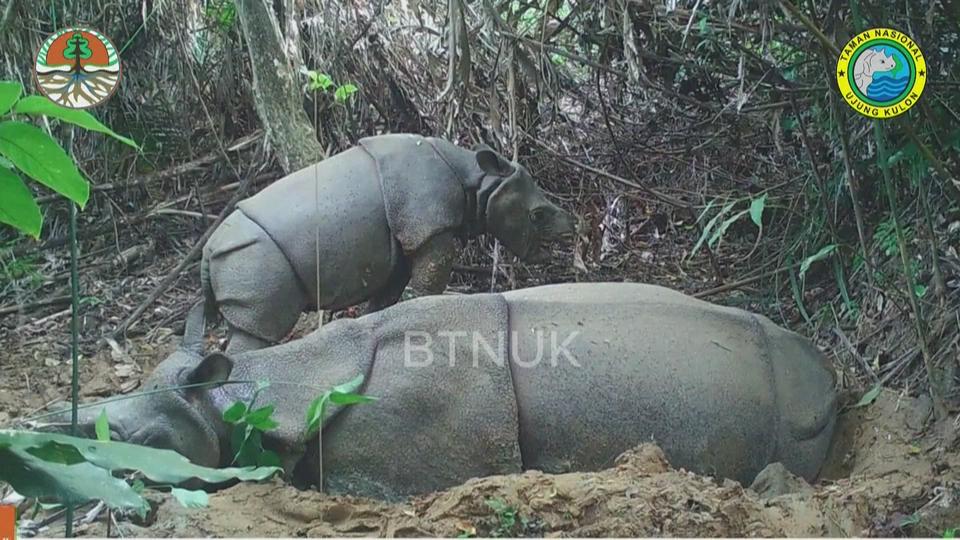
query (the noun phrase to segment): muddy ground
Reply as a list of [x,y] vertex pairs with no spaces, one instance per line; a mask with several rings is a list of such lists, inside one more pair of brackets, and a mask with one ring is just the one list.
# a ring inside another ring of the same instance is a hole
[[[835,449],[821,481],[813,487],[775,474],[767,484],[756,489],[671,468],[658,447],[646,444],[620,457],[613,468],[599,472],[555,475],[536,472],[471,480],[464,485],[399,504],[301,491],[275,480],[268,483],[238,485],[211,495],[208,509],[186,509],[162,493],[151,494],[154,509],[146,521],[119,515],[109,534],[142,537],[257,536],[738,536],[896,536],[901,535],[942,536],[945,530],[960,525],[960,458],[930,435],[930,402],[885,390],[869,407],[847,407],[841,417]],[[38,342],[16,354],[0,381],[0,426],[30,415],[46,404],[64,396],[69,382],[69,366]],[[129,353],[118,347],[104,349],[82,364],[83,396],[93,398],[134,388],[176,341],[167,331],[139,340]],[[106,512],[89,523],[78,526],[77,533],[88,536],[106,536]],[[62,518],[34,531],[43,536],[60,536],[63,532]]]

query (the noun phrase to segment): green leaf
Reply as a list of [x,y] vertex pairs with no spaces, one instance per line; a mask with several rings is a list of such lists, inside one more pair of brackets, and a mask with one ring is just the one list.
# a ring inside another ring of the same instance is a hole
[[334,95],[336,102],[344,102],[348,100],[359,89],[354,85],[348,83],[337,88]]
[[836,244],[830,244],[820,249],[817,253],[803,260],[800,265],[799,274],[801,280],[803,280],[807,271],[813,263],[824,259],[836,250]]
[[193,491],[174,487],[171,489],[171,493],[176,500],[183,506],[187,508],[206,508],[209,504],[209,496],[206,492],[201,490]]
[[758,227],[762,228],[762,217],[767,197],[767,193],[758,198],[752,200],[750,208],[750,216],[752,220]]
[[713,246],[725,233],[729,227],[743,216],[747,214],[749,210],[744,210],[732,216],[724,221],[721,225],[713,234],[708,242],[708,245]]
[[123,143],[139,150],[139,146],[133,140],[118,134],[100,122],[91,114],[84,110],[63,107],[42,96],[28,96],[18,102],[14,109],[15,113],[37,116],[42,115],[60,119],[88,130],[105,134]]
[[325,73],[320,73],[313,71],[309,71],[313,90],[320,89],[325,91],[333,87],[335,83],[329,75]]
[[46,461],[66,465],[71,465],[87,461],[75,446],[49,441],[40,445],[26,448],[26,452]]
[[0,81],[0,115],[6,114],[17,101],[22,93],[22,86],[19,82],[4,81]]
[[[700,237],[694,247],[688,258],[696,254],[703,243],[708,237],[718,221],[735,205],[737,201],[732,201],[723,207],[718,214],[708,221],[704,227]],[[702,217],[709,208],[709,205],[708,207],[701,216]]]
[[362,385],[364,380],[364,376],[362,373],[353,379],[345,383],[338,385],[334,386],[332,390],[333,393],[341,393],[343,394],[356,392]]
[[88,182],[82,177],[73,161],[53,139],[34,126],[21,122],[8,121],[0,123],[0,153],[8,159],[25,174],[68,198],[83,208],[88,200],[90,188]]
[[880,384],[876,384],[873,388],[866,393],[865,392],[864,396],[852,407],[857,408],[863,407],[869,405],[875,401],[879,395],[882,388]]
[[103,408],[95,423],[95,430],[97,441],[110,441],[110,431],[108,418],[105,407]]
[[41,446],[48,443],[56,443],[74,447],[86,461],[101,468],[111,470],[139,470],[144,476],[157,483],[177,484],[195,478],[208,483],[220,483],[236,479],[243,481],[259,481],[270,477],[280,471],[275,468],[232,468],[214,469],[195,465],[186,458],[175,452],[114,441],[105,442],[68,436],[60,434],[9,430],[0,430],[0,447],[5,445],[28,448]]
[[331,396],[332,392],[327,392],[312,401],[307,410],[307,426],[306,437],[309,437],[321,428],[327,405]]
[[262,429],[257,426],[270,418],[274,411],[274,405],[268,405],[249,412],[244,420],[253,427],[260,429]]
[[242,402],[238,401],[224,411],[222,417],[225,422],[232,424],[240,422],[247,410],[247,406]]
[[28,452],[20,444],[7,442],[6,446],[0,443],[0,480],[8,483],[19,493],[27,497],[44,498],[53,498],[65,504],[77,505],[92,500],[103,500],[109,507],[117,509],[126,508],[141,510],[146,508],[147,502],[122,480],[112,476],[109,471],[86,462],[69,465],[44,460]]
[[8,224],[37,239],[39,238],[42,227],[42,215],[39,207],[36,203],[31,192],[18,175],[8,169],[0,168],[0,222]]
[[377,398],[353,393],[347,393],[333,392],[330,396],[330,401],[335,404],[340,405],[348,405],[372,402],[377,400]]

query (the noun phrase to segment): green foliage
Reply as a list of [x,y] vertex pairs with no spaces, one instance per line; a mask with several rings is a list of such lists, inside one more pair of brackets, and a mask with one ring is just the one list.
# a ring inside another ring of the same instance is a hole
[[0,81],[0,115],[6,114],[18,100],[22,92],[22,87],[19,83],[4,81]]
[[949,528],[944,531],[942,538],[946,539],[951,539],[956,538],[957,528]]
[[311,91],[318,91],[316,90],[326,91],[335,86],[333,79],[328,74],[310,70],[306,72],[310,80],[309,87]]
[[[748,214],[754,223],[762,233],[762,217],[766,205],[767,195],[765,194],[755,199],[738,199],[731,201],[722,207],[720,211],[716,214],[706,223],[698,240],[687,259],[693,257],[699,250],[705,241],[709,247],[713,248],[718,244],[725,234],[729,227]],[[696,221],[700,222],[708,214],[714,206],[716,201],[710,201]],[[746,209],[733,213],[733,210],[739,203],[749,201]]]
[[[898,250],[898,245],[895,226],[892,216],[878,224],[874,236],[874,243],[881,252],[888,257],[896,254]],[[903,230],[905,238],[909,238],[911,234],[910,228],[904,225]]]
[[342,85],[337,88],[335,92],[335,100],[341,103],[345,102],[350,99],[351,96],[359,90],[355,85],[347,83],[349,84]]
[[[74,202],[83,208],[89,197],[89,184],[83,177],[72,160],[54,139],[33,125],[20,121],[9,119],[9,115],[47,116],[73,124],[88,130],[106,134],[136,148],[134,141],[117,134],[99,122],[89,112],[61,107],[43,97],[28,96],[21,99],[22,86],[17,82],[0,81],[0,115],[8,115],[0,120],[0,222],[10,225],[35,238],[39,238],[42,228],[42,214],[30,191],[18,173],[22,173]],[[80,36],[79,40],[72,38],[72,54],[84,58],[89,56],[89,49],[84,50],[86,41]]]
[[13,113],[35,116],[45,116],[62,120],[90,131],[97,132],[107,135],[135,149],[140,147],[132,140],[118,134],[104,125],[89,113],[83,110],[62,107],[42,96],[27,96],[20,100],[13,109]]
[[79,172],[71,159],[55,140],[33,125],[17,121],[5,121],[0,124],[0,153],[23,173],[77,203],[81,208],[85,206],[89,196],[89,185]]
[[331,76],[325,73],[301,68],[301,73],[306,74],[309,80],[307,87],[310,91],[326,93],[333,91],[333,98],[336,103],[346,103],[359,89],[356,85],[349,83],[338,85]]
[[806,258],[802,261],[799,270],[799,275],[801,280],[804,280],[806,273],[810,268],[813,263],[824,260],[829,256],[836,251],[836,244],[829,244],[820,249],[817,253]]
[[279,424],[272,418],[274,411],[274,405],[253,408],[259,393],[269,386],[267,383],[259,383],[248,404],[237,401],[223,413],[223,420],[232,426],[231,439],[231,447],[234,454],[233,463],[240,466],[269,466],[276,467],[280,465],[279,456],[274,452],[263,447],[263,433],[277,428]]
[[319,431],[326,416],[327,407],[331,403],[344,406],[375,401],[377,398],[355,393],[362,385],[365,376],[361,374],[349,382],[336,386],[312,401],[307,411],[306,420],[307,429],[304,437],[308,438]]
[[236,3],[232,0],[222,0],[218,1],[214,0],[207,5],[204,12],[204,15],[208,22],[222,32],[228,31],[235,25],[237,17]]
[[494,511],[497,522],[495,528],[490,532],[491,537],[512,537],[516,536],[516,529],[518,524],[525,526],[525,521],[519,515],[517,510],[500,499],[487,499],[486,504]]
[[0,168],[0,222],[16,227],[34,238],[38,238],[40,234],[42,225],[42,214],[29,189],[23,182],[18,175],[8,169]]
[[[8,483],[19,493],[27,497],[48,498],[64,504],[79,504],[92,500],[101,500],[114,509],[132,509],[144,514],[148,505],[141,494],[144,488],[143,483],[131,485],[112,475],[112,471],[137,471],[146,478],[156,483],[177,484],[193,478],[212,483],[219,483],[232,480],[251,481],[265,480],[280,471],[274,467],[212,469],[195,465],[182,456],[172,451],[145,447],[119,442],[84,439],[58,434],[8,430],[0,430],[0,479]],[[180,493],[186,501],[195,503],[203,498],[198,494]]]
[[95,423],[95,430],[97,441],[110,441],[110,433],[109,422],[105,408],[102,410]]

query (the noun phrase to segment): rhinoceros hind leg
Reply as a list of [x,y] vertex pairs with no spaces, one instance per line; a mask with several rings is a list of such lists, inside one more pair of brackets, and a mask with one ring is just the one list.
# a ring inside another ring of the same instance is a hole
[[386,285],[380,290],[371,296],[361,310],[361,314],[369,314],[383,309],[397,303],[400,299],[411,277],[410,265],[406,259],[401,257],[401,260],[390,277]]
[[229,326],[229,341],[225,352],[233,354],[265,348],[272,344],[268,341],[257,337],[231,325]]

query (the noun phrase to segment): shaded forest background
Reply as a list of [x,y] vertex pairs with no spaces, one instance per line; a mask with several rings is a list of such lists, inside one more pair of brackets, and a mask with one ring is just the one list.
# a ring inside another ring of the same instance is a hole
[[[929,394],[939,418],[948,420],[960,407],[957,371],[960,347],[960,1],[618,0],[395,0],[391,1],[235,0],[267,5],[282,35],[283,61],[297,75],[295,103],[301,103],[322,152],[331,155],[370,135],[393,131],[445,136],[465,146],[483,141],[524,163],[554,201],[579,215],[586,226],[575,246],[544,267],[521,265],[487,238],[467,244],[450,288],[465,293],[564,281],[631,280],[665,285],[717,302],[756,311],[815,339],[839,367],[842,386],[868,398],[882,384],[914,395]],[[124,78],[116,95],[95,113],[101,121],[142,144],[141,154],[111,140],[50,125],[94,185],[90,205],[80,214],[82,343],[88,353],[124,337],[152,337],[160,327],[174,327],[199,293],[198,261],[187,257],[229,200],[250,195],[283,175],[290,164],[263,130],[255,98],[249,49],[263,36],[246,36],[234,0],[52,1],[4,0],[0,14],[0,79],[20,81],[30,89],[34,53],[47,35],[67,24],[89,25],[110,36],[121,51]],[[44,341],[69,353],[68,207],[49,193],[39,193],[46,219],[41,241],[30,241],[5,228],[0,231],[0,342],[19,350]],[[861,27],[899,28],[918,42],[926,58],[930,80],[919,104],[897,119],[874,124],[842,103],[834,81],[836,51]]]

